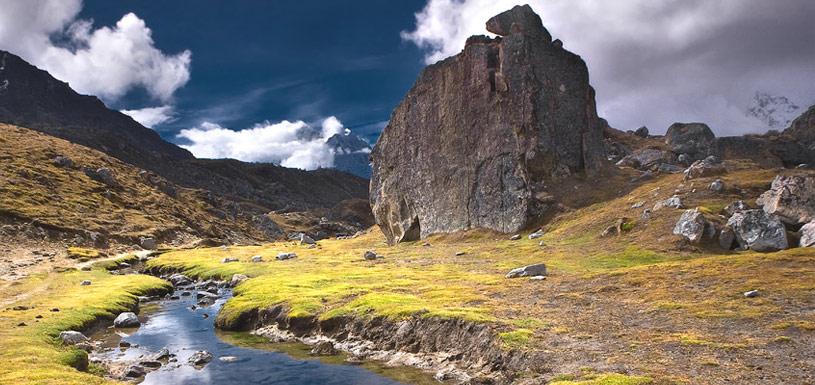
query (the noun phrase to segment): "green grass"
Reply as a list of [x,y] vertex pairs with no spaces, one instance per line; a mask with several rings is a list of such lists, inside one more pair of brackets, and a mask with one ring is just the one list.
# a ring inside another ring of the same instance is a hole
[[551,385],[645,385],[653,383],[653,379],[646,377],[634,376],[630,376],[619,374],[602,374],[589,379],[581,380],[560,380],[548,383]]
[[[138,302],[137,296],[170,290],[171,286],[166,282],[153,277],[141,275],[113,275],[101,270],[86,272],[73,272],[35,276],[11,288],[14,293],[31,293],[30,297],[22,299],[0,312],[0,384],[60,384],[73,385],[103,384],[110,382],[94,374],[75,369],[88,369],[92,372],[99,368],[88,368],[86,352],[74,348],[63,346],[58,339],[59,332],[67,330],[82,330],[100,319],[111,319],[121,312],[133,309]],[[83,280],[89,280],[93,283],[87,287],[78,285]],[[27,306],[28,310],[11,310],[15,306]],[[58,308],[59,312],[52,312],[52,308]],[[16,326],[23,322],[28,326]]]
[[530,340],[532,339],[534,332],[528,329],[517,329],[512,331],[499,333],[498,337],[502,343],[503,347],[506,349],[527,349],[530,345]]

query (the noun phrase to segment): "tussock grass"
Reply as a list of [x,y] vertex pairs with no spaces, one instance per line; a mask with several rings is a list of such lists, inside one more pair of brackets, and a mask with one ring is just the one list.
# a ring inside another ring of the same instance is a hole
[[[96,375],[78,370],[88,368],[87,354],[79,349],[63,346],[58,339],[59,332],[67,330],[81,330],[90,326],[99,319],[111,319],[121,312],[133,309],[138,303],[137,296],[170,290],[171,286],[166,282],[153,277],[141,275],[112,275],[100,270],[88,272],[70,272],[35,276],[12,288],[12,295],[24,295],[19,300],[0,311],[0,384],[49,384],[72,385],[104,384],[110,382]],[[87,287],[78,285],[83,280],[89,280],[93,283]],[[26,310],[13,310],[15,306],[26,306]],[[28,326],[17,326],[23,322]]]

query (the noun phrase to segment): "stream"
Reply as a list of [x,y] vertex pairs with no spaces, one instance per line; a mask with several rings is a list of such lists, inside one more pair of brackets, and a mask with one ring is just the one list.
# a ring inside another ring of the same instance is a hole
[[[231,294],[228,290],[222,289],[221,297],[210,306],[196,308],[195,290],[188,296],[181,296],[174,300],[167,299],[144,304],[139,315],[142,325],[136,329],[122,329],[106,328],[95,333],[90,338],[102,342],[102,347],[91,355],[92,359],[125,366],[151,356],[165,347],[175,357],[158,368],[147,373],[141,384],[148,385],[187,384],[192,385],[207,384],[228,385],[251,384],[322,385],[410,384],[419,385],[438,383],[428,374],[413,368],[392,368],[376,362],[347,363],[344,355],[317,358],[308,355],[310,347],[301,344],[287,343],[271,343],[262,338],[248,333],[221,332],[214,329],[214,319],[219,309]],[[201,350],[209,351],[213,356],[213,360],[200,369],[187,362],[195,352]],[[131,344],[127,348],[119,347],[121,341]]]

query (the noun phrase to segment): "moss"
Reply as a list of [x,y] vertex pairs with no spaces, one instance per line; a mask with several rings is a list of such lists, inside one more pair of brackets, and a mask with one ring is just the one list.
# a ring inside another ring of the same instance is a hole
[[[70,347],[63,346],[58,340],[59,332],[67,330],[82,330],[100,319],[111,319],[119,313],[134,308],[138,302],[137,296],[163,292],[171,290],[170,284],[157,278],[141,275],[112,275],[104,271],[97,270],[88,272],[73,271],[59,274],[54,273],[33,276],[25,280],[15,290],[38,293],[28,299],[13,304],[26,306],[28,310],[16,311],[8,309],[0,310],[0,384],[60,384],[75,385],[102,384],[108,381],[91,373],[95,368],[88,365],[86,352]],[[79,282],[87,279],[94,283],[89,286],[80,286]],[[27,327],[15,327],[21,322],[28,323]],[[50,312],[51,308],[58,308],[59,312]]]
[[77,247],[69,247],[67,250],[68,257],[74,259],[83,260],[88,261],[86,260],[98,258],[101,256],[100,251],[93,249]]
[[516,330],[505,332],[499,333],[499,338],[502,344],[505,349],[524,349],[529,347],[534,331],[527,329],[516,329]]
[[644,385],[653,383],[652,379],[648,377],[630,376],[619,374],[601,374],[585,380],[559,380],[548,383],[550,385]]

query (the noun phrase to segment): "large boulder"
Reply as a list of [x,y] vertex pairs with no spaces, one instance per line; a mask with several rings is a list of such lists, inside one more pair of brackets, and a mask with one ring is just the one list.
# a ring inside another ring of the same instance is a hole
[[673,234],[682,236],[693,243],[700,243],[705,236],[710,225],[708,221],[698,209],[691,209],[685,211],[677,222],[673,230]]
[[755,209],[736,212],[728,221],[727,225],[732,229],[735,234],[737,241],[742,248],[762,252],[767,252],[787,249],[789,245],[785,227],[778,217],[768,214],[763,210]]
[[668,129],[665,136],[665,141],[671,151],[677,154],[685,154],[689,157],[691,161],[703,159],[711,155],[714,155],[716,142],[714,133],[706,124],[700,123],[674,123]]
[[373,170],[370,187],[370,199],[375,218],[389,242],[415,240],[431,234],[478,228],[485,228],[507,233],[519,231],[541,214],[557,204],[549,199],[549,186],[572,174],[594,173],[604,163],[603,128],[596,112],[594,90],[590,87],[587,67],[581,58],[555,43],[529,6],[518,6],[488,21],[489,29],[501,37],[474,36],[468,39],[462,53],[426,67],[408,94],[395,110],[372,153]]
[[800,244],[799,242],[800,247],[811,247],[815,246],[815,220],[806,224],[801,228],[800,233]]
[[764,193],[758,198],[757,203],[769,214],[777,215],[784,223],[795,226],[807,223],[815,219],[815,176],[788,176],[778,175],[772,182],[771,189]]
[[114,327],[119,328],[127,328],[136,327],[140,326],[140,322],[136,314],[132,312],[123,312],[116,317],[114,321]]

